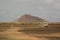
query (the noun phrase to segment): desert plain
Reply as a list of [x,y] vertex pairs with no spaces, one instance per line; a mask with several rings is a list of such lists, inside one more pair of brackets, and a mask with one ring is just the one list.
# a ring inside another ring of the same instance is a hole
[[[19,27],[1,27],[0,25],[0,40],[60,40],[60,23],[49,23],[48,27],[44,28],[32,28],[28,29],[27,27],[27,29],[23,29]],[[29,26],[31,26],[30,24]]]

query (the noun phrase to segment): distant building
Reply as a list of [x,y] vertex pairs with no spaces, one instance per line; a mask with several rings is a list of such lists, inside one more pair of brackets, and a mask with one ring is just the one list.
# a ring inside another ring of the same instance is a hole
[[40,26],[41,27],[48,27],[48,22],[46,20],[33,16],[26,14],[22,16],[14,21],[15,22],[17,22],[23,24],[36,24],[34,25],[39,24]]

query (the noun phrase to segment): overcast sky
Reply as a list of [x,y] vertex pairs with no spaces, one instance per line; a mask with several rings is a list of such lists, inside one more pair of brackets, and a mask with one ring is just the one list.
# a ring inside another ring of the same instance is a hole
[[55,22],[59,21],[60,23],[60,0],[0,0],[0,22],[7,22],[15,20],[16,18],[21,16],[25,14],[29,14],[35,16],[45,19],[48,21],[52,21]]

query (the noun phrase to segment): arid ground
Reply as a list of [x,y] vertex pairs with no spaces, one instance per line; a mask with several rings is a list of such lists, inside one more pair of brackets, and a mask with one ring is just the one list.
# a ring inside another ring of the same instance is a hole
[[32,29],[28,29],[20,30],[18,29],[22,29],[17,27],[10,28],[6,27],[8,28],[2,27],[4,28],[0,28],[0,40],[60,40],[60,25],[56,24],[49,24],[49,27],[44,29],[38,28]]

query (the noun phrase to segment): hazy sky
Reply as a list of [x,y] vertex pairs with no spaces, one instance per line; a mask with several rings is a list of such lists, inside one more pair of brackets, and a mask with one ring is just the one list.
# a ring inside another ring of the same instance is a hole
[[7,22],[5,21],[9,22],[7,21],[12,21],[16,19],[18,16],[22,16],[24,14],[29,14],[35,16],[37,16],[41,18],[45,19],[49,21],[55,21],[53,22],[58,21],[60,22],[60,0],[0,0],[0,22]]

